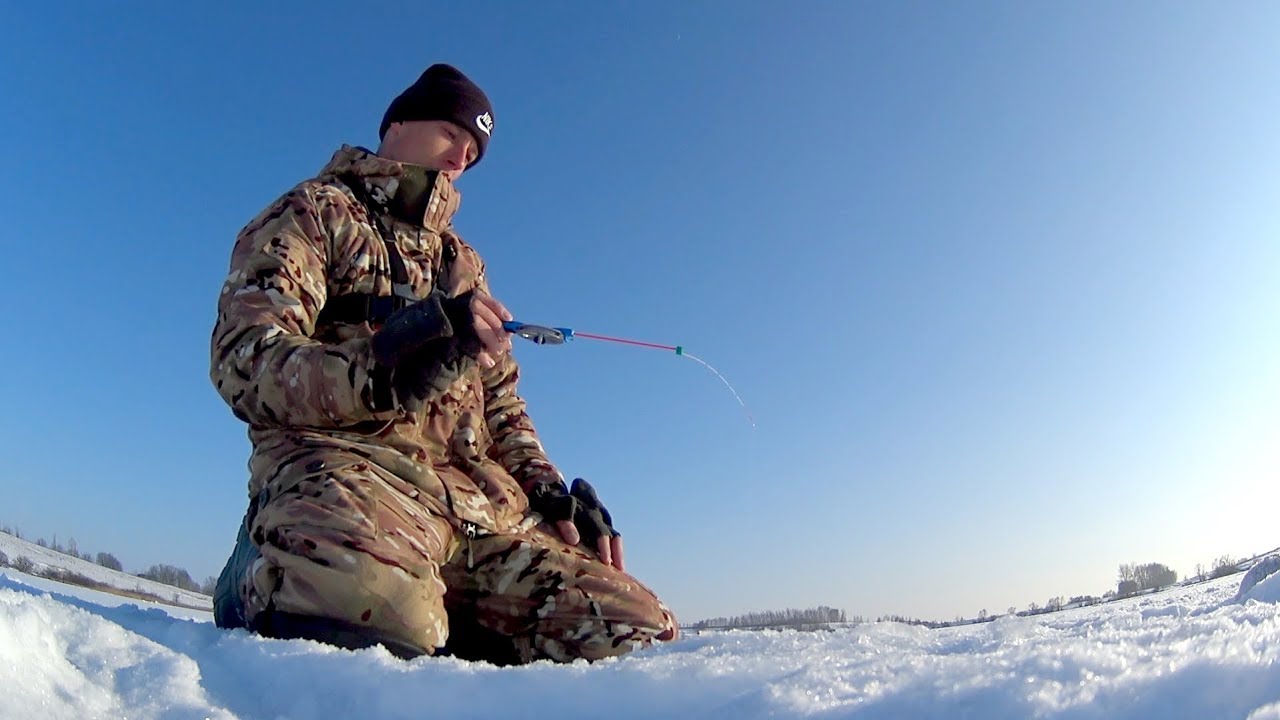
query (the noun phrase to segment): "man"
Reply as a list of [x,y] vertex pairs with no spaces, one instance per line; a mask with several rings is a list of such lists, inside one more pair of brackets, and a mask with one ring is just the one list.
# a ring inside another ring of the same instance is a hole
[[220,627],[243,627],[268,637],[312,639],[352,649],[380,644],[402,658],[440,652],[498,663],[604,658],[678,635],[674,617],[652,592],[624,571],[622,540],[591,486],[579,479],[570,490],[544,451],[516,388],[519,372],[503,322],[513,317],[488,291],[482,260],[451,226],[460,198],[452,183],[484,157],[494,126],[492,107],[482,90],[453,67],[435,64],[389,105],[381,125],[378,152],[343,145],[317,176],[294,187],[241,231],[235,245],[212,337],[211,379],[236,416],[250,425],[250,507],[215,593],[215,620]]

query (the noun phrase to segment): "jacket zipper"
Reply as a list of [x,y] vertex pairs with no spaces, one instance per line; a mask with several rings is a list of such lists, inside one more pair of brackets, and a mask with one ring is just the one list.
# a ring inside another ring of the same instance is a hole
[[476,538],[478,534],[478,526],[470,522],[463,522],[462,527],[466,542],[467,569],[470,570],[474,568],[474,559],[472,545],[472,540]]

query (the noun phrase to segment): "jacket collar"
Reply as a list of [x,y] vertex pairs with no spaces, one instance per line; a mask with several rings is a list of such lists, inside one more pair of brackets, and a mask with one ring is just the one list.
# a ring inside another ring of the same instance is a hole
[[461,194],[444,175],[417,165],[399,162],[381,157],[364,148],[343,144],[318,175],[323,179],[336,179],[345,183],[360,182],[364,187],[352,189],[360,191],[385,213],[403,221],[437,232],[447,229],[461,202]]

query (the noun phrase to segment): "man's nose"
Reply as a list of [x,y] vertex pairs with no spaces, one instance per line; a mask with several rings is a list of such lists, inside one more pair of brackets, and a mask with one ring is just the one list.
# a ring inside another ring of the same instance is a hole
[[468,148],[465,143],[461,143],[454,146],[453,150],[448,157],[451,169],[462,170],[466,169],[467,161]]

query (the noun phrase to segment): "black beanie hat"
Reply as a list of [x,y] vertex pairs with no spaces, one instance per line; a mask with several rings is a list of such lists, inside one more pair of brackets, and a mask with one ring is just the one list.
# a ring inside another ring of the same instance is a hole
[[473,166],[483,157],[494,126],[492,107],[485,93],[460,71],[448,64],[435,64],[430,67],[409,87],[392,101],[385,114],[379,130],[379,139],[383,139],[390,125],[396,122],[432,120],[444,120],[452,122],[470,131],[476,141],[477,156]]

